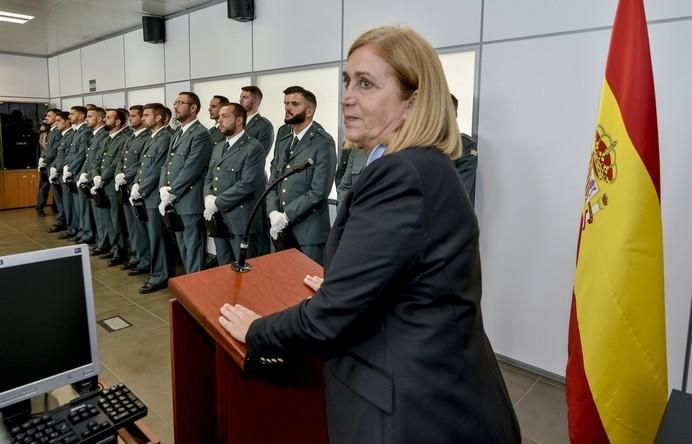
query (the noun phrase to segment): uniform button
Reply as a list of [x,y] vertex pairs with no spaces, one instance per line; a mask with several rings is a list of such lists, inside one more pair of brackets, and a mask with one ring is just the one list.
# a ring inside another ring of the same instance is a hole
[[169,162],[169,165],[172,165],[172,162]]
[[243,208],[243,205],[241,203],[240,208]]
[[218,188],[216,187],[215,186],[214,191],[218,191]]
[[292,167],[290,165],[286,165],[286,169],[290,169]]
[[220,170],[220,167],[217,167],[217,170]]
[[236,170],[233,168],[230,170],[233,172]]
[[286,203],[287,202],[282,202],[282,206],[283,204],[285,207]]
[[286,189],[282,189],[282,192],[285,193],[286,193]]
[[170,185],[170,181],[168,179],[167,184],[168,185]]
[[167,171],[167,175],[170,175],[170,171]]
[[214,180],[217,181],[218,181],[218,177],[215,177]]

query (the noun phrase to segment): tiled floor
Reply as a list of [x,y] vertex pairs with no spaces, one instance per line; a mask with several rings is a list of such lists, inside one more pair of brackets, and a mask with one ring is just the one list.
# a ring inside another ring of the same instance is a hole
[[[168,308],[169,292],[164,290],[147,295],[140,295],[137,291],[142,284],[142,276],[130,277],[118,268],[108,268],[104,260],[92,258],[93,283],[97,320],[119,315],[133,325],[121,331],[109,333],[99,325],[98,330],[101,364],[101,379],[108,385],[123,381],[148,405],[149,413],[144,422],[161,438],[162,443],[173,443],[173,433]],[[524,443],[567,443],[565,395],[564,387],[516,368],[502,365],[502,369],[521,427]],[[59,240],[57,234],[49,234],[46,230],[52,223],[52,217],[38,218],[33,209],[0,211],[0,256],[40,249],[68,245],[65,241]]]

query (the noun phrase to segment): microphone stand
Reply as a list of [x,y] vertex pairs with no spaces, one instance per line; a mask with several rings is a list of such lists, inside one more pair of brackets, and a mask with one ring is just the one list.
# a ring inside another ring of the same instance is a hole
[[255,204],[248,220],[245,231],[240,243],[240,250],[238,260],[232,263],[231,267],[234,271],[242,273],[248,272],[252,269],[250,265],[246,263],[250,227],[259,208],[263,203],[266,196],[276,185],[284,179],[292,175],[302,171],[312,166],[315,162],[310,158],[309,158],[295,168],[279,177],[269,184]]

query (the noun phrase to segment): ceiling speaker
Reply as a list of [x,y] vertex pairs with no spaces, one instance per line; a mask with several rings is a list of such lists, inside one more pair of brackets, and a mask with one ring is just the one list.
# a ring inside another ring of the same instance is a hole
[[227,0],[228,12],[228,18],[238,21],[243,22],[251,21],[255,19],[254,8],[254,0]]
[[142,16],[143,33],[143,37],[145,42],[154,43],[165,43],[165,19],[162,17]]

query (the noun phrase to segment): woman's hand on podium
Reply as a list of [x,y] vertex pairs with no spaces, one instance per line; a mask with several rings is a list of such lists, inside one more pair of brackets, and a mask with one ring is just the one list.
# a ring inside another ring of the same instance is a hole
[[220,310],[219,324],[235,339],[243,343],[246,343],[246,335],[252,322],[255,320],[260,318],[261,316],[241,305],[237,304],[236,305],[224,304]]
[[309,287],[316,292],[318,291],[322,284],[324,279],[320,277],[311,275],[306,275],[304,279],[304,283]]

